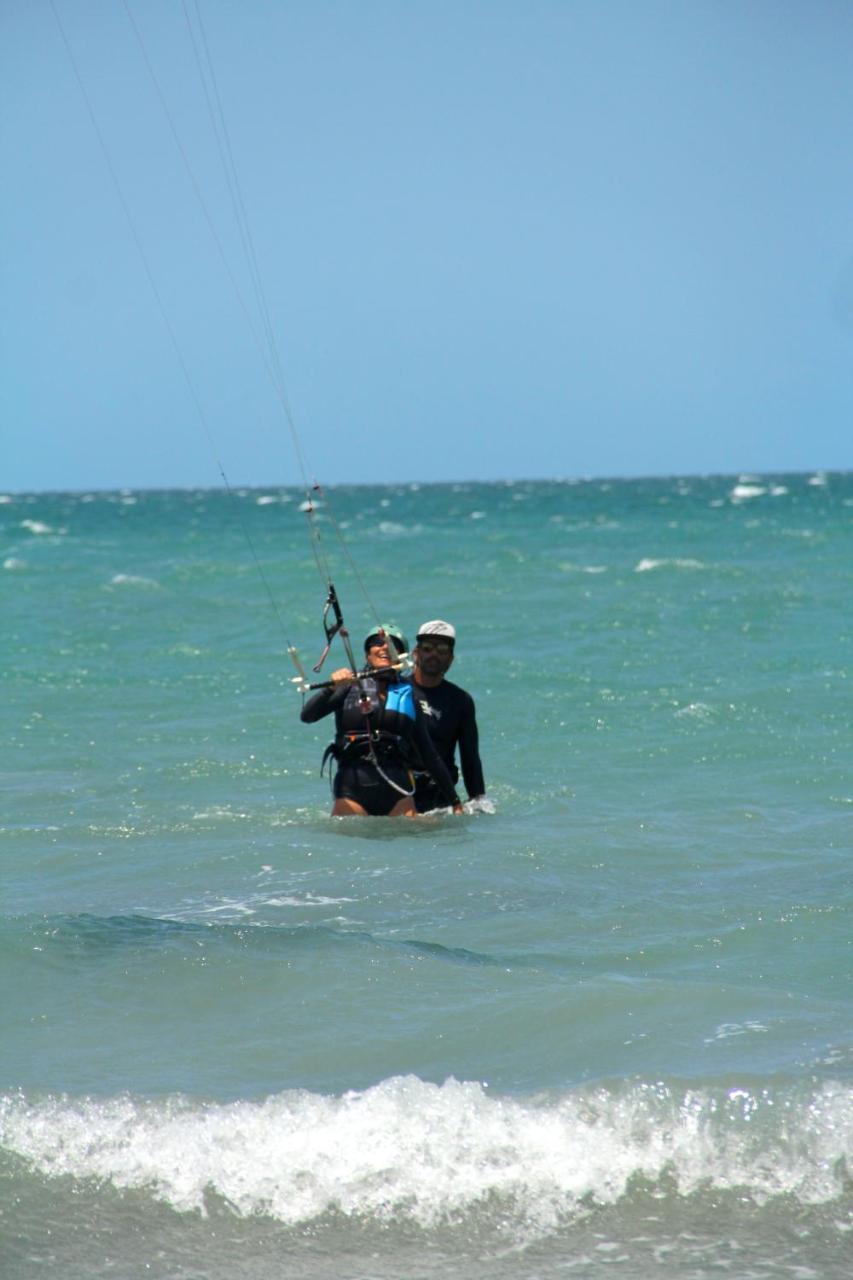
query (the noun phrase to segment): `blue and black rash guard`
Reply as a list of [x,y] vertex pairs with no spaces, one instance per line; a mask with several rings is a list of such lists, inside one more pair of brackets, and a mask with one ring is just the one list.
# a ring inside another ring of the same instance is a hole
[[[361,795],[353,793],[362,788],[366,777],[379,775],[371,756],[377,757],[383,773],[397,782],[399,777],[407,781],[411,767],[426,768],[435,783],[441,802],[448,806],[460,804],[449,773],[430,738],[421,709],[408,682],[379,680],[365,675],[358,683],[343,683],[317,692],[302,706],[301,721],[313,723],[334,712],[336,725],[333,753],[338,762],[334,794],[345,795],[361,803]],[[383,799],[382,807],[388,812],[401,797],[389,787],[387,801]],[[366,697],[370,708],[362,705]]]

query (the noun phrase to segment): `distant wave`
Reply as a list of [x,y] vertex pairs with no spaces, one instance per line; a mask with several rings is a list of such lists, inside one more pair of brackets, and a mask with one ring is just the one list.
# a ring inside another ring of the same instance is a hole
[[[54,528],[44,522],[30,519],[25,519],[20,522],[21,527],[36,535],[42,535],[55,532]],[[59,532],[66,532],[62,530]]]
[[484,1084],[450,1079],[440,1086],[409,1076],[391,1078],[369,1089],[331,1096],[293,1089],[256,1102],[205,1103],[178,1096],[155,1101],[125,1097],[99,1098],[0,1096],[0,1144],[41,1175],[103,1180],[117,1188],[140,1188],[180,1212],[205,1211],[211,1192],[242,1216],[265,1214],[291,1225],[310,1222],[332,1211],[354,1218],[432,1226],[498,1205],[511,1223],[547,1233],[590,1206],[618,1203],[638,1177],[686,1197],[699,1191],[734,1191],[758,1204],[779,1196],[816,1206],[844,1194],[853,1133],[853,1088],[839,1084],[687,1088],[658,1082],[577,1089],[557,1097],[522,1099],[492,1095]]
[[635,572],[644,572],[664,568],[691,569],[702,569],[706,567],[702,562],[693,558],[664,558],[660,559],[648,558],[642,558],[635,567]]
[[730,500],[736,504],[769,494],[773,497],[779,497],[787,495],[789,491],[788,486],[781,484],[772,484],[768,485],[756,483],[754,478],[743,477],[740,482],[733,486],[729,494]]
[[147,588],[154,588],[159,589],[160,584],[156,580],[139,575],[120,573],[115,573],[110,580],[110,585],[129,586],[137,586]]
[[381,520],[368,530],[368,536],[379,536],[385,538],[407,538],[421,536],[424,528],[422,524],[416,523],[407,526],[400,521]]

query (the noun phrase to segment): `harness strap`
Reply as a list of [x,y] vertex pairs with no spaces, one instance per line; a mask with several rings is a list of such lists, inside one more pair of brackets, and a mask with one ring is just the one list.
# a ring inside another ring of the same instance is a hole
[[386,784],[403,797],[411,797],[415,790],[415,781],[411,770],[407,769],[410,782],[410,789],[405,789],[386,774],[380,763],[377,748],[384,755],[390,754],[393,747],[397,746],[405,767],[405,751],[401,749],[404,742],[399,736],[383,730],[376,730],[371,732],[352,732],[345,734],[347,741],[343,743],[333,742],[327,746],[322,757],[320,773],[322,777],[327,763],[333,757],[339,765],[347,762],[349,757],[371,764]]

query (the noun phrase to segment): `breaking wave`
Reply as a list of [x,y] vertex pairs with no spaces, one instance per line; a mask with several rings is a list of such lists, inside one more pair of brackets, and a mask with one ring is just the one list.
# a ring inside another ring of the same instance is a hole
[[848,1191],[853,1133],[853,1091],[847,1085],[690,1088],[659,1082],[590,1087],[559,1095],[524,1099],[492,1095],[486,1084],[449,1079],[440,1086],[411,1076],[391,1078],[366,1090],[332,1096],[294,1089],[260,1100],[212,1104],[177,1096],[159,1100],[7,1096],[0,1099],[0,1143],[44,1177],[64,1176],[145,1191],[179,1212],[206,1212],[210,1194],[242,1216],[267,1215],[292,1227],[331,1212],[363,1220],[402,1221],[429,1228],[496,1205],[515,1227],[546,1233],[594,1207],[615,1204],[638,1178],[684,1197],[705,1189],[733,1190],[759,1204],[782,1195],[813,1205],[830,1202]]

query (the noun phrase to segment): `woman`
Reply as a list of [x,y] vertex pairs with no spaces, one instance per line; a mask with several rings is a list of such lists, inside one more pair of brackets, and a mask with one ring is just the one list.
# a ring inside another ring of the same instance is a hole
[[426,768],[436,782],[443,803],[461,813],[461,805],[448,772],[431,741],[422,713],[409,682],[400,679],[394,664],[407,647],[405,639],[397,628],[389,624],[368,635],[364,643],[367,666],[357,677],[348,667],[333,672],[331,687],[319,691],[304,704],[300,719],[311,724],[334,712],[336,721],[336,738],[325,754],[334,756],[338,765],[333,784],[334,803],[331,816],[418,816],[413,797],[414,783],[410,767]]

